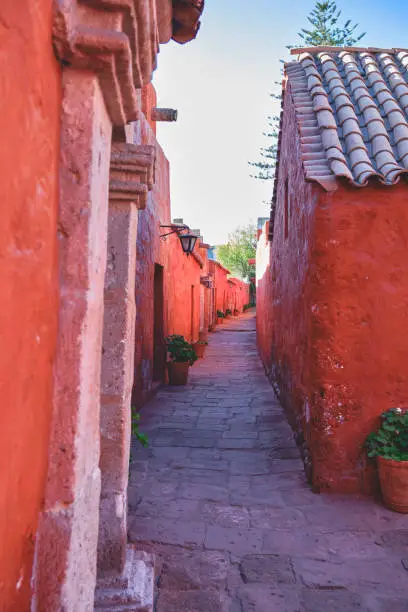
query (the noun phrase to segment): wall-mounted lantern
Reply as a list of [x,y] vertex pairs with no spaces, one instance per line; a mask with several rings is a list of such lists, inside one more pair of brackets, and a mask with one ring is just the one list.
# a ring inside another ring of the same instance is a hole
[[172,225],[161,225],[160,228],[169,228],[172,230],[162,235],[161,234],[160,238],[164,238],[172,234],[177,233],[179,239],[182,247],[182,251],[188,255],[192,253],[194,249],[197,239],[197,235],[191,233],[190,228],[186,225],[170,224]]
[[187,233],[185,234],[179,234],[179,237],[184,254],[185,253],[188,255],[192,253],[194,249],[196,241],[197,241],[197,236],[193,234]]

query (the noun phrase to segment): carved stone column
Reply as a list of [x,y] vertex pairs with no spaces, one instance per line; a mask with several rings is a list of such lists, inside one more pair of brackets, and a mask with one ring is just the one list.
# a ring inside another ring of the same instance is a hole
[[54,407],[50,441],[50,458],[44,508],[37,535],[35,592],[32,610],[45,611],[62,610],[69,612],[76,610],[92,611],[94,596],[98,526],[94,516],[98,512],[100,489],[99,453],[99,401],[104,279],[106,260],[106,244],[110,153],[112,128],[98,80],[92,73],[66,68],[63,74],[63,103],[61,121],[60,202],[58,226],[59,254],[59,328],[54,373]]
[[132,572],[125,566],[135,566],[135,552],[127,548],[127,493],[131,431],[131,393],[133,381],[134,338],[135,320],[135,298],[136,245],[138,210],[145,208],[148,191],[153,185],[155,150],[151,145],[140,146],[126,143],[114,144],[112,145],[109,202],[107,264],[105,277],[104,320],[101,384],[101,447],[100,464],[102,485],[101,489],[98,550],[98,588],[96,594],[96,609],[118,604],[121,597],[140,607],[143,597],[140,588],[145,588],[144,581],[129,582],[128,578]]
[[[54,51],[63,68],[61,127],[59,235],[59,264],[60,286],[59,326],[54,371],[53,419],[51,423],[48,478],[36,541],[32,611],[92,612],[94,605],[100,483],[99,461],[101,358],[107,237],[109,169],[112,127],[126,134],[126,124],[138,119],[141,108],[141,89],[151,81],[160,41],[171,37],[184,41],[195,37],[204,0],[194,0],[195,11],[188,4],[166,0],[54,0],[52,43]],[[101,512],[105,517],[99,549],[101,567],[123,567],[126,550],[123,535],[126,530],[125,476],[127,472],[129,424],[125,411],[133,353],[133,328],[134,306],[128,285],[119,287],[121,280],[130,278],[135,255],[130,246],[136,230],[136,208],[143,205],[152,177],[151,153],[145,148],[136,150],[124,143],[114,149],[112,161],[109,228],[109,246],[104,347],[119,368],[126,364],[123,379],[103,376],[102,393],[107,410],[103,413],[102,502]],[[109,328],[115,328],[117,336],[127,341],[130,353],[126,358],[124,343],[109,342]],[[121,582],[125,589],[141,581],[133,573]],[[117,414],[123,419],[116,431],[113,425]],[[143,561],[138,564],[140,575],[147,570]],[[109,506],[108,491],[113,491],[114,504]],[[113,472],[110,477],[104,467],[110,462]],[[110,519],[113,533],[107,533]]]

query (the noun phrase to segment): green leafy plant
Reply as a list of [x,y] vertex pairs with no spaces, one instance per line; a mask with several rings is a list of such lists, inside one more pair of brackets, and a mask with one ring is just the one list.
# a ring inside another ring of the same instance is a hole
[[[310,47],[319,45],[330,46],[354,46],[364,37],[365,33],[360,34],[355,30],[359,27],[348,19],[342,25],[341,11],[334,0],[327,0],[322,2],[317,0],[313,9],[306,18],[308,23],[298,34],[300,41],[294,41],[296,45],[287,45],[288,50],[296,46],[303,46]],[[249,166],[256,169],[256,173],[249,175],[254,178],[265,181],[274,179],[278,150],[278,140],[280,128],[280,124],[281,82],[281,80],[275,82],[277,90],[269,95],[275,100],[276,114],[267,116],[267,127],[263,134],[267,140],[265,146],[260,148],[260,159],[255,162],[249,162]]]
[[165,340],[170,357],[171,361],[181,363],[188,363],[191,367],[197,359],[197,356],[193,348],[192,344],[188,343],[182,335],[169,335]]
[[149,446],[148,445],[148,438],[146,434],[140,432],[139,425],[140,419],[140,415],[133,406],[131,412],[131,431],[132,435],[145,447]]
[[224,312],[219,310],[217,310],[217,317],[220,318],[224,318],[225,316]]
[[193,344],[200,345],[208,345],[208,342],[203,340],[199,340]]
[[245,311],[251,308],[253,306],[250,304],[246,304],[243,306],[243,310]]
[[225,314],[227,315],[231,315],[232,313],[233,312],[229,309],[226,309],[226,310]]
[[408,410],[403,410],[400,408],[392,408],[381,414],[381,425],[377,431],[370,434],[367,438],[365,444],[369,458],[379,456],[388,459],[399,461],[408,461]]

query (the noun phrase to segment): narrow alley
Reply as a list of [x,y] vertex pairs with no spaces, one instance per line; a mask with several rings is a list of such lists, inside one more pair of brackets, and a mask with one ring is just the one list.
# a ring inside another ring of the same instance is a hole
[[251,312],[226,322],[210,335],[207,355],[192,368],[190,382],[186,387],[165,387],[142,410],[141,429],[149,435],[149,448],[145,449],[133,442],[133,460],[129,486],[129,538],[139,548],[156,554],[156,612],[319,612],[327,611],[407,612],[408,606],[407,517],[390,512],[370,499],[313,494],[306,483],[302,465],[289,425],[265,375],[256,349],[255,314]]

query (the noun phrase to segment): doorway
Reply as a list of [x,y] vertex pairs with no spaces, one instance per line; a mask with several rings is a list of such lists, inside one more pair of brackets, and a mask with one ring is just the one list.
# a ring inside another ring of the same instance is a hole
[[153,380],[156,382],[163,382],[164,380],[165,371],[166,351],[164,339],[164,302],[163,279],[163,266],[155,264],[154,277],[154,318],[153,347]]
[[191,308],[190,315],[191,313],[190,328],[190,341],[193,343],[195,340],[195,290],[195,286],[191,284]]

